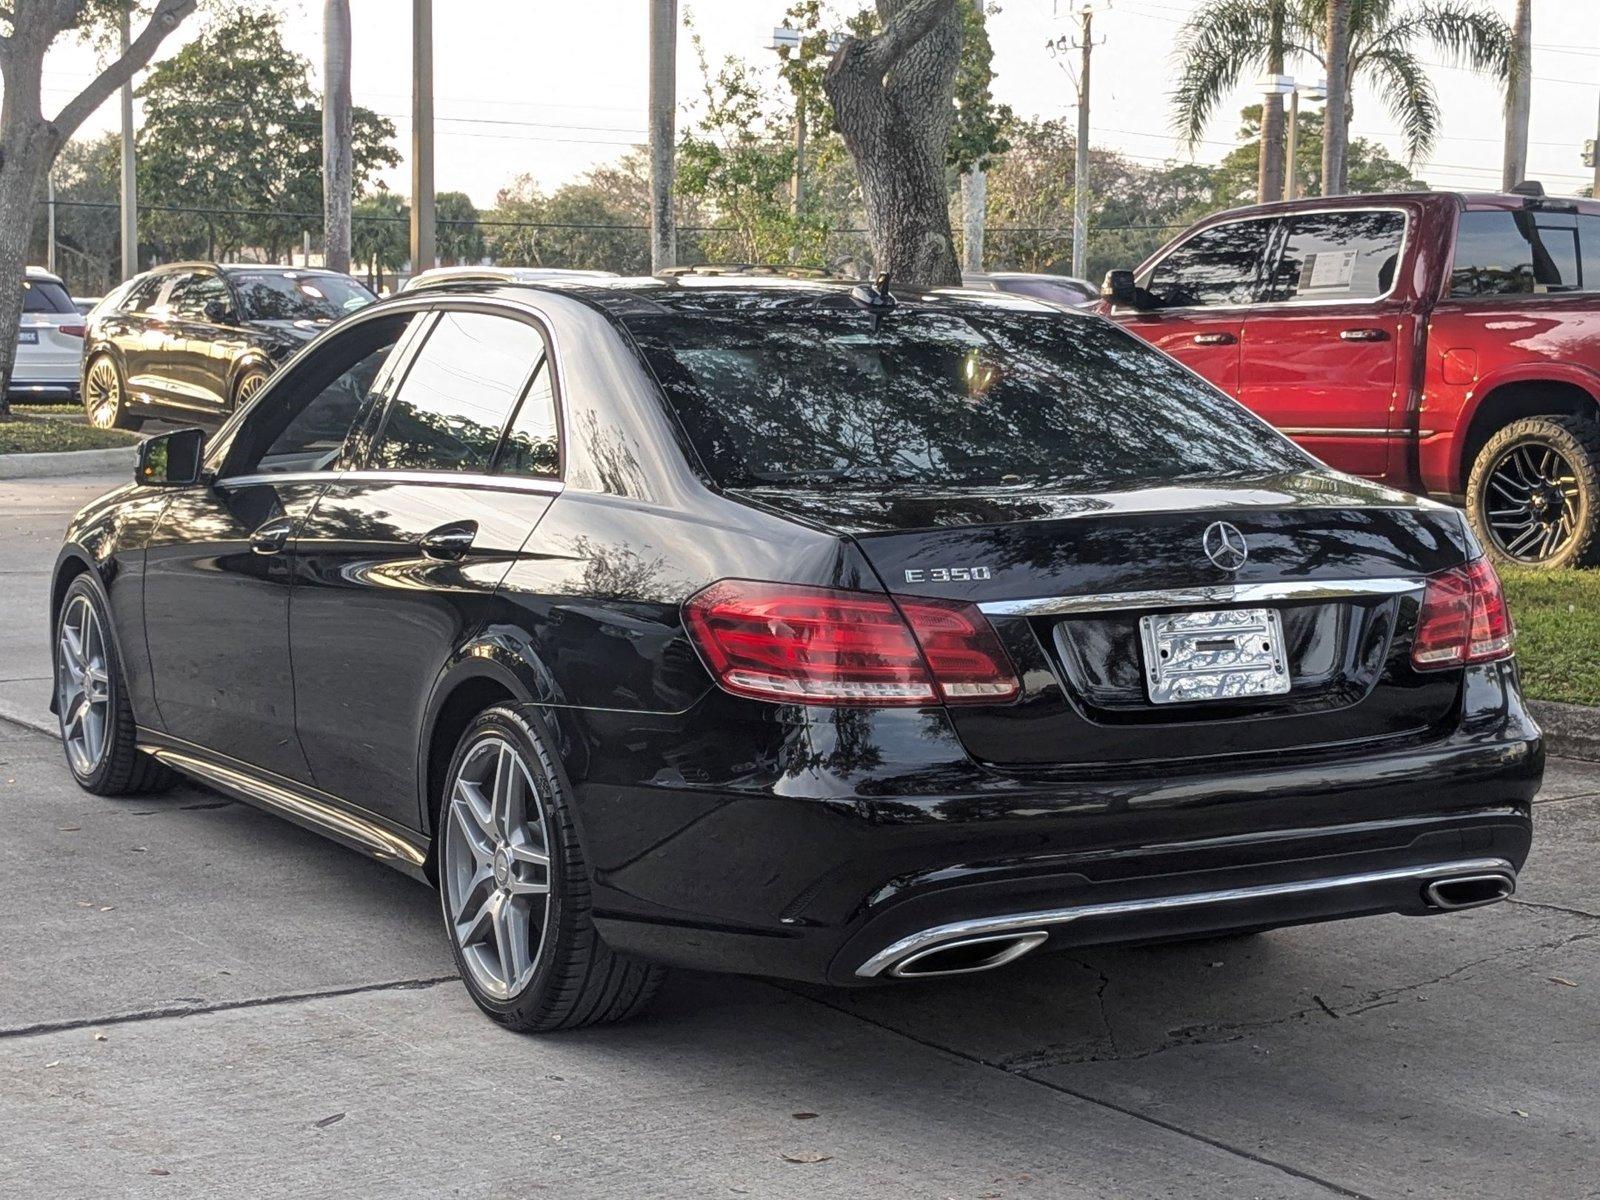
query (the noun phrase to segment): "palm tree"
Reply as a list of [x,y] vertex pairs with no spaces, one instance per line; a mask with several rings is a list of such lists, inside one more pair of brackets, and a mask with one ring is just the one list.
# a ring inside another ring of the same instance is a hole
[[[1510,73],[1512,38],[1511,27],[1482,0],[1335,0],[1348,10],[1348,54],[1342,81],[1330,81],[1330,91],[1343,89],[1345,139],[1352,111],[1347,98],[1357,80],[1373,87],[1404,134],[1408,166],[1425,159],[1436,143],[1443,117],[1422,54],[1430,50],[1448,62],[1488,75],[1503,86]],[[1197,145],[1220,105],[1240,83],[1269,64],[1273,15],[1281,12],[1285,56],[1314,62],[1327,71],[1328,0],[1206,0],[1181,30],[1177,52],[1180,80],[1172,95],[1174,127],[1191,146]]]
[[350,270],[353,157],[353,116],[351,86],[351,20],[348,0],[326,0],[324,12],[324,46],[325,62],[323,128],[325,265],[334,270]]
[[1531,63],[1532,43],[1531,0],[1518,0],[1513,25],[1513,46],[1510,78],[1507,91],[1506,122],[1503,168],[1503,187],[1508,190],[1524,180],[1526,176],[1529,125],[1531,105]]

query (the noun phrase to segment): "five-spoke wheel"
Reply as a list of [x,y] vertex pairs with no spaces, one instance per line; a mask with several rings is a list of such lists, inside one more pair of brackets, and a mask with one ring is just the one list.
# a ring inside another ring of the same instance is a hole
[[489,735],[474,743],[460,762],[451,783],[442,878],[446,910],[464,965],[478,986],[489,996],[507,1000],[522,991],[533,976],[545,936],[551,886],[550,861],[543,806],[533,775],[518,749],[502,737]]
[[68,601],[58,626],[56,677],[56,700],[64,747],[76,776],[90,776],[104,760],[110,716],[110,681],[106,636],[94,607],[87,595],[76,595]]

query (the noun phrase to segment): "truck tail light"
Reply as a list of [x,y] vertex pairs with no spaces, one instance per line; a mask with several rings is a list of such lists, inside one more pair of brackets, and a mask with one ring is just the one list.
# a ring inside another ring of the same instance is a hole
[[1465,565],[1429,577],[1411,650],[1412,665],[1419,670],[1433,670],[1491,661],[1512,655],[1514,632],[1498,576],[1487,559],[1479,558]]
[[1020,691],[1016,674],[987,619],[971,604],[926,599],[897,601],[881,593],[726,579],[699,592],[684,604],[685,625],[717,684],[734,694],[787,703],[864,706],[915,706],[1004,702]]

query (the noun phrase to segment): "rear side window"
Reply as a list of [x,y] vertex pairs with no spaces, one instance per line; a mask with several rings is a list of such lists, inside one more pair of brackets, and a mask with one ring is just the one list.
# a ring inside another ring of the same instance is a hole
[[1264,219],[1229,223],[1202,230],[1172,251],[1153,268],[1145,285],[1159,307],[1168,308],[1247,304],[1253,301],[1273,221]]
[[1481,210],[1461,214],[1451,278],[1451,295],[1459,297],[1507,295],[1600,289],[1600,217],[1522,210]]
[[62,285],[52,280],[25,280],[23,285],[24,291],[24,313],[57,314],[77,313],[76,308]]
[[709,311],[628,314],[622,318],[653,369],[701,460],[716,481],[727,486],[795,486],[1019,487],[1056,482],[1153,481],[1304,470],[1312,461],[1272,429],[1186,369],[1107,321],[973,307],[917,311],[904,305],[878,323],[853,308],[771,309],[768,297],[734,306],[711,296]]
[[373,470],[489,472],[506,423],[546,353],[542,336],[533,326],[512,318],[473,312],[443,312],[408,371],[391,404],[367,465]]
[[558,477],[560,469],[555,401],[549,362],[546,358],[540,365],[520,404],[507,433],[495,464],[496,473],[548,478]]
[[1297,215],[1284,219],[1283,248],[1263,299],[1270,302],[1372,301],[1388,294],[1394,285],[1406,226],[1404,213],[1389,211],[1344,211]]

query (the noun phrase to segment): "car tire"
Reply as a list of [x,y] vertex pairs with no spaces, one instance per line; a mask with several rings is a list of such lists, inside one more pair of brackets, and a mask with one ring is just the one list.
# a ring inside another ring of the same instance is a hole
[[1474,460],[1468,486],[1467,509],[1474,530],[1486,551],[1497,563],[1548,569],[1600,565],[1600,423],[1575,416],[1537,416],[1514,421],[1491,437]]
[[234,384],[233,405],[235,411],[247,404],[265,385],[270,377],[267,372],[256,369],[251,369],[244,372]]
[[436,836],[441,912],[459,971],[474,1001],[490,1018],[516,1031],[545,1032],[623,1020],[640,1012],[654,995],[665,973],[661,967],[612,951],[600,938],[593,924],[589,874],[574,827],[570,792],[539,718],[525,705],[500,705],[484,710],[463,733],[446,774]]
[[98,428],[109,429],[138,430],[143,424],[143,418],[131,415],[127,409],[127,392],[120,368],[110,355],[102,354],[94,356],[86,365],[80,390],[82,403],[89,423]]
[[136,747],[136,726],[104,596],[86,572],[76,577],[69,586],[55,621],[53,684],[59,726],[68,766],[80,788],[97,795],[114,796],[157,792],[171,787],[179,778],[171,769]]

